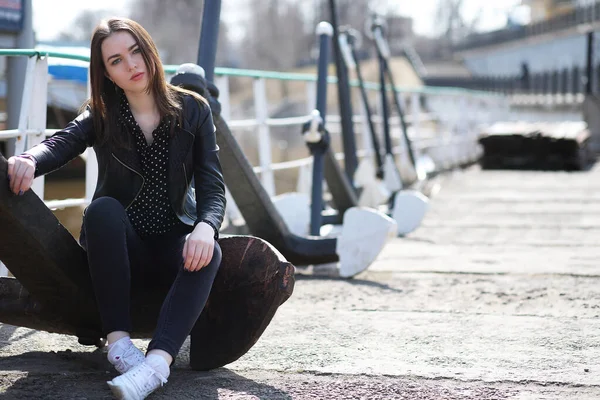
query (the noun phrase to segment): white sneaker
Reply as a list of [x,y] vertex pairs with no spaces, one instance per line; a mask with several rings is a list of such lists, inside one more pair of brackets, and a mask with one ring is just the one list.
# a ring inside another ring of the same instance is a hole
[[114,366],[117,371],[121,374],[125,373],[134,367],[144,362],[145,358],[143,352],[136,347],[129,338],[124,338],[118,341],[117,341],[109,346],[108,357],[109,362]]
[[117,399],[122,400],[141,400],[145,398],[157,389],[167,383],[167,380],[152,367],[144,362],[134,367],[122,375],[118,376],[111,381],[106,382]]

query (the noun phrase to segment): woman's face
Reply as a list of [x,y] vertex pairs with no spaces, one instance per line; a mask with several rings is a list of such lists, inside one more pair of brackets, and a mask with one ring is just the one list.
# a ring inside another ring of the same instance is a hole
[[127,92],[137,93],[145,91],[148,83],[148,72],[139,46],[136,41],[130,33],[125,31],[119,31],[113,33],[102,42],[101,50],[107,76],[118,86],[122,89]]

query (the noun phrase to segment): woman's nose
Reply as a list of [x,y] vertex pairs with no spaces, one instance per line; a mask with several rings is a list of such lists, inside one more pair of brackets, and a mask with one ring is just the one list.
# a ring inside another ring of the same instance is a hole
[[129,71],[133,70],[138,67],[137,66],[135,62],[132,58],[128,58],[127,61],[127,66]]

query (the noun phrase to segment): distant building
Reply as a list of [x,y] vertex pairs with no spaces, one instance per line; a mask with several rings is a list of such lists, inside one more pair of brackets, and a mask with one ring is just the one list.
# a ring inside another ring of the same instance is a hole
[[586,6],[594,3],[594,0],[522,0],[522,4],[527,6],[530,8],[531,22],[534,23],[565,14],[572,11],[577,7]]
[[591,62],[600,72],[600,13],[600,0],[522,0],[521,5],[529,8],[530,23],[523,25],[509,25],[504,29],[472,34],[454,48],[451,62],[424,63],[428,74],[424,79],[427,84],[450,86],[477,87],[477,79],[505,79],[523,76],[524,69],[530,74],[571,74],[566,80],[574,80],[573,76],[587,67],[587,29],[593,29],[594,45]]

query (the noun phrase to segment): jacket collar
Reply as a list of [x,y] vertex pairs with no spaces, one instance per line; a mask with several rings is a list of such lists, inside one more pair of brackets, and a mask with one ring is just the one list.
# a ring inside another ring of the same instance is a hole
[[[143,135],[131,112],[126,96],[123,93],[120,100],[119,115],[119,120],[128,137],[129,144],[129,148],[118,148],[113,151],[114,155],[123,163],[128,167],[141,175],[142,174],[141,161],[140,156],[133,139],[133,135],[139,134]],[[181,173],[180,169],[188,153],[193,145],[194,138],[194,134],[190,132],[189,122],[186,115],[183,119],[183,127],[177,121],[173,135],[169,140],[169,144],[168,165],[169,177],[171,181]],[[167,118],[163,118],[159,124],[168,124],[171,122]]]

